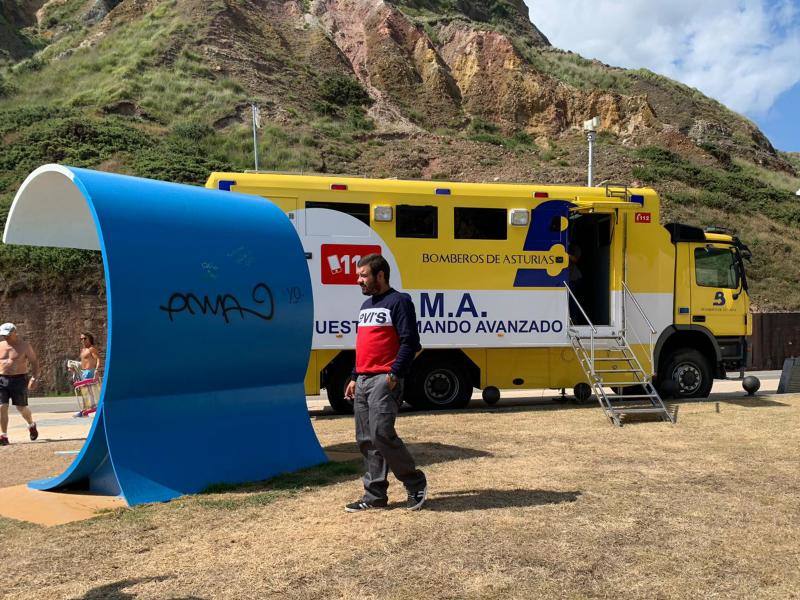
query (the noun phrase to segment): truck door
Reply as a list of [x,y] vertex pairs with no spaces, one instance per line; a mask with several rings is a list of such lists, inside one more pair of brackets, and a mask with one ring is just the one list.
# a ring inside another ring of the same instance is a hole
[[746,334],[747,325],[745,320],[748,309],[748,297],[743,288],[743,283],[734,247],[727,244],[703,243],[694,243],[690,245],[691,275],[691,324],[704,326],[709,329],[714,336],[740,336]]
[[[605,213],[594,213],[584,214],[574,210],[569,219],[568,236],[568,250],[570,263],[568,275],[570,287],[589,318],[594,325],[611,325],[611,254],[613,231],[613,216]],[[575,324],[586,324],[583,315],[574,302],[570,302],[570,317]]]

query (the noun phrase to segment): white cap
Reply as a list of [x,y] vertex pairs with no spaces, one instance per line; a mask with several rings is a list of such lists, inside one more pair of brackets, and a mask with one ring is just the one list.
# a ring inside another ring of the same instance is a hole
[[8,322],[0,325],[0,336],[7,336],[16,331],[16,326],[12,323]]

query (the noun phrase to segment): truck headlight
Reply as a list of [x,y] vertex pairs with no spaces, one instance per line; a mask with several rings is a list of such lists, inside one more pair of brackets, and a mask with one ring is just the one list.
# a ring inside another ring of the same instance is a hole
[[516,226],[524,226],[528,225],[529,221],[529,211],[526,209],[512,209],[510,212],[510,224]]

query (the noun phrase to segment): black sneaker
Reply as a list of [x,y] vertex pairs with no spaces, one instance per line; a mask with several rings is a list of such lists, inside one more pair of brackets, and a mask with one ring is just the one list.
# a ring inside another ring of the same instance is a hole
[[361,500],[348,504],[345,507],[346,512],[359,512],[371,509],[375,509],[386,508],[388,504],[388,499],[383,499],[369,500],[361,499]]
[[10,443],[8,437],[4,435],[3,435],[1,436],[0,437],[0,446],[8,446]]
[[415,492],[408,492],[407,509],[413,511],[421,509],[427,498],[428,488],[427,483],[424,488]]
[[39,435],[37,427],[35,423],[33,425],[29,427],[29,433],[30,439],[31,441],[35,441],[38,437]]

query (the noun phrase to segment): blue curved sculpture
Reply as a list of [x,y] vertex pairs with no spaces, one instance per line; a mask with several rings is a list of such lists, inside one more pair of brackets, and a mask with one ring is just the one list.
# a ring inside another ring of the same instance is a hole
[[80,488],[124,497],[129,505],[166,500],[199,491],[214,483],[258,480],[327,461],[308,418],[303,383],[310,350],[313,316],[312,292],[303,248],[288,217],[277,207],[263,198],[48,164],[34,171],[22,185],[11,207],[4,234],[4,243],[102,250],[105,273],[108,314],[106,370],[99,407],[86,443],[70,467],[61,476],[29,483],[34,489]]

